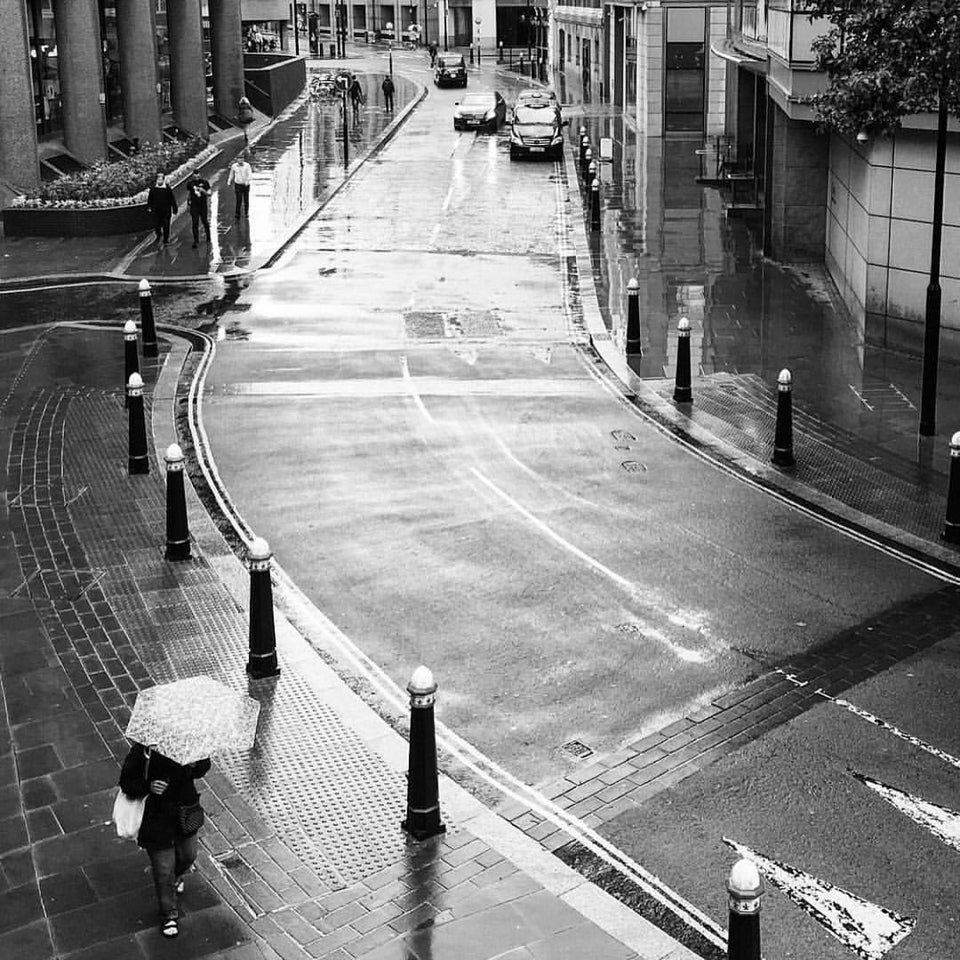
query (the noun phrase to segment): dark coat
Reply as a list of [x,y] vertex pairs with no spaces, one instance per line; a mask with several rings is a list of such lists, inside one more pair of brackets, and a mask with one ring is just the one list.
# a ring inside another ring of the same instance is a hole
[[[123,792],[132,798],[146,797],[143,820],[137,838],[138,846],[149,848],[162,848],[172,846],[181,835],[178,825],[178,807],[196,802],[200,798],[193,781],[207,774],[211,766],[210,759],[204,759],[183,767],[155,751],[151,751],[148,767],[145,749],[141,744],[135,744],[126,757],[120,774],[119,785]],[[165,780],[169,784],[162,796],[149,792],[149,783],[154,780]]]
[[207,201],[211,188],[210,182],[206,179],[201,177],[190,178],[187,184],[188,198],[188,203],[190,210],[206,211],[207,207]]
[[149,212],[155,213],[162,217],[168,217],[177,211],[177,204],[173,191],[167,184],[161,187],[153,186],[149,189],[147,200],[147,208]]
[[365,99],[362,88],[358,80],[354,79],[348,90],[348,94],[353,102],[354,106],[364,103]]
[[395,86],[393,80],[387,75],[382,82],[381,87],[385,96],[389,97],[393,95],[395,90]]

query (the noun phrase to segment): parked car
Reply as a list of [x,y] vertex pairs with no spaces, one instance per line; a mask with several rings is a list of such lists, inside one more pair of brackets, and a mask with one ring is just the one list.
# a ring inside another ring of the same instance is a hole
[[486,91],[467,94],[455,106],[453,124],[455,130],[461,130],[482,128],[494,133],[506,119],[506,102],[498,91]]
[[521,91],[517,96],[516,107],[523,103],[536,102],[543,100],[550,102],[559,107],[556,94],[551,89],[531,88]]
[[560,111],[556,103],[545,99],[517,103],[513,111],[510,129],[510,159],[517,159],[523,156],[546,155],[554,159],[561,159],[563,151],[563,128],[569,124],[568,120],[562,119]]
[[467,83],[467,72],[463,55],[457,56],[442,56],[437,59],[434,74],[434,81],[437,87],[450,86],[460,86],[466,89]]

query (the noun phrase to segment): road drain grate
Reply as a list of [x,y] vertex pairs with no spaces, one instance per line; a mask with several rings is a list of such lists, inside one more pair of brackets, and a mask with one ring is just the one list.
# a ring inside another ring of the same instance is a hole
[[587,745],[579,740],[575,739],[567,742],[562,745],[561,749],[576,759],[585,759],[593,755],[593,750]]

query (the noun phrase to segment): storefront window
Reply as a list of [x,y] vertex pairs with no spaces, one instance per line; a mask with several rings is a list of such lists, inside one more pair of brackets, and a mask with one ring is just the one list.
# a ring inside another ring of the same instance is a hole
[[31,0],[28,5],[30,36],[30,51],[37,133],[39,139],[57,136],[62,130],[62,106],[61,102],[56,34],[51,0]]
[[705,8],[668,8],[665,57],[665,130],[670,131],[704,131],[705,82]]

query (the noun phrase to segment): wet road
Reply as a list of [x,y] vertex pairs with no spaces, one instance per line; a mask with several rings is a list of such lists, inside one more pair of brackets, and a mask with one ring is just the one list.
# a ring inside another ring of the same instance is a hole
[[[259,276],[240,299],[243,312],[224,324],[202,409],[218,468],[244,519],[269,539],[279,561],[320,609],[401,686],[418,662],[429,664],[440,681],[439,715],[448,726],[529,783],[545,782],[576,766],[563,745],[578,739],[600,756],[688,714],[756,672],[758,659],[769,662],[806,650],[902,601],[934,593],[934,581],[791,511],[703,463],[649,426],[597,379],[582,351],[576,285],[561,254],[572,224],[562,165],[510,162],[506,137],[453,133],[450,116],[457,92],[431,90],[397,137],[314,219],[272,272]],[[934,762],[914,759],[910,776],[892,777],[877,728],[828,705],[602,828],[618,845],[722,922],[726,905],[718,880],[734,856],[719,840],[723,834],[907,913],[938,893],[913,870],[909,897],[895,872],[876,882],[877,856],[917,858],[919,847],[890,811],[877,812],[842,767],[857,760],[865,771],[945,803],[952,789]],[[764,938],[775,956],[841,957],[849,952],[782,897],[773,910],[780,926]],[[945,921],[925,915],[924,934],[897,947],[903,956],[937,956]],[[910,670],[903,668],[892,695],[901,703],[919,694]],[[943,686],[923,691],[932,716],[951,714]],[[956,733],[950,723],[928,734],[949,746]],[[931,840],[939,864],[953,853]],[[897,715],[906,728],[917,714],[909,707]],[[471,87],[493,85],[486,70]]]

